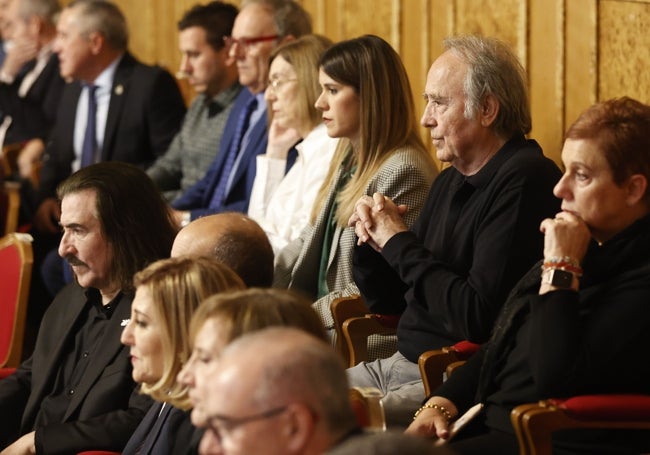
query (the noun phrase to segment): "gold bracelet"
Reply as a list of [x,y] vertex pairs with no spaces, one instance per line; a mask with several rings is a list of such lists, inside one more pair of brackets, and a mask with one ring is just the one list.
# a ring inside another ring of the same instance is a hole
[[413,418],[415,420],[421,412],[425,409],[434,409],[436,410],[447,419],[447,423],[451,422],[452,418],[451,414],[444,406],[436,404],[425,404],[416,411]]

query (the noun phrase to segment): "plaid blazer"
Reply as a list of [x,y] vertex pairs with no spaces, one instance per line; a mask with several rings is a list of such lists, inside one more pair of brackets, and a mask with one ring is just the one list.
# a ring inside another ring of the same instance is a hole
[[[397,204],[406,204],[409,209],[404,219],[409,228],[417,217],[427,197],[431,185],[438,172],[434,162],[412,147],[405,147],[394,152],[384,163],[373,178],[367,184],[365,193],[370,196],[377,191],[389,197]],[[287,245],[276,257],[274,280],[274,287],[295,289],[305,293],[316,301],[318,286],[318,275],[327,219],[336,195],[335,189],[342,177],[342,169],[339,169],[324,206],[314,223],[306,226],[299,237]],[[329,254],[326,277],[329,294],[317,300],[313,305],[328,332],[333,329],[333,321],[330,310],[330,304],[334,299],[360,293],[352,277],[352,255],[356,240],[354,229],[349,227],[344,228],[336,227]]]

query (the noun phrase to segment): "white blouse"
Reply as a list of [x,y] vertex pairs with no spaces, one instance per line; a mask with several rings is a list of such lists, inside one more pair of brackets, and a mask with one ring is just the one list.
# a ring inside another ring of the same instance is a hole
[[286,159],[272,159],[263,154],[257,156],[257,170],[249,204],[248,215],[260,224],[265,231],[276,254],[288,243],[297,237],[308,223],[315,199],[328,171],[338,140],[328,136],[323,123],[309,133],[296,147],[298,155],[293,166],[285,176]]

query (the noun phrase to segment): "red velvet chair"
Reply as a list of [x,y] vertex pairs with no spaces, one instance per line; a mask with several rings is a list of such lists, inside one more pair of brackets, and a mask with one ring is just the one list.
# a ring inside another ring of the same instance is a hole
[[578,429],[650,429],[650,395],[585,395],[564,399],[551,399],[529,404],[525,404],[515,407],[511,414],[511,421],[519,442],[521,455],[552,455],[552,433],[559,430]]
[[452,346],[447,347],[437,350],[432,350],[422,353],[418,359],[418,363],[425,390],[425,396],[430,396],[435,389],[442,385],[445,371],[448,376],[455,367],[459,366],[463,363],[473,354],[479,349],[480,345],[466,341],[461,341]]
[[20,364],[30,281],[31,277],[33,258],[31,242],[31,236],[24,234],[12,233],[0,238],[0,296],[0,367],[15,367]]

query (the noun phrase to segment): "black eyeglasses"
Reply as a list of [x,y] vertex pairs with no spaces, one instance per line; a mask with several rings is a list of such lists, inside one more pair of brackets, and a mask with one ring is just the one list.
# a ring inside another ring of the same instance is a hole
[[281,414],[287,410],[287,406],[274,408],[257,414],[238,418],[221,415],[215,415],[208,417],[207,421],[209,429],[220,439],[224,433],[232,432],[236,428],[251,422],[267,419],[274,417]]
[[255,37],[250,38],[246,37],[238,38],[234,38],[231,36],[223,36],[224,44],[230,49],[233,45],[237,44],[241,50],[245,52],[253,45],[262,42],[276,40],[280,38],[280,35],[269,35],[265,36]]

